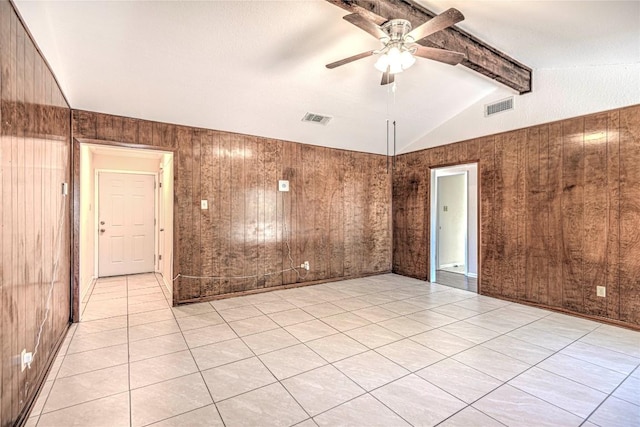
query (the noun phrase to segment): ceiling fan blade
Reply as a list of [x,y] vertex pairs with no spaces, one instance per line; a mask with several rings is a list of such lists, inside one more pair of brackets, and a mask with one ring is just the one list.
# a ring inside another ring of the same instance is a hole
[[365,52],[349,57],[343,59],[326,65],[327,68],[332,69],[349,63],[354,61],[368,57],[374,54],[373,50]]
[[446,28],[465,19],[464,18],[463,14],[455,8],[451,8],[436,16],[425,23],[417,27],[407,34],[404,38],[411,37],[415,43],[416,42],[428,36]]
[[343,19],[349,22],[363,30],[368,33],[379,39],[383,37],[388,37],[380,27],[374,23],[368,20],[362,16],[356,13],[344,16]]
[[440,62],[446,63],[452,65],[456,65],[463,61],[467,57],[462,53],[441,49],[421,46],[417,46],[416,50],[414,54],[416,56],[433,60]]
[[385,85],[390,84],[394,82],[394,74],[390,73],[390,67],[387,67],[387,71],[382,74],[382,76],[381,85]]

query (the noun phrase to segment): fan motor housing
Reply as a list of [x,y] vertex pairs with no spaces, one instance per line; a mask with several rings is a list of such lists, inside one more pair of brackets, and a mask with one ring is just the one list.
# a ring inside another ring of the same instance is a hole
[[404,36],[410,32],[412,28],[411,24],[409,21],[402,19],[392,19],[381,26],[381,28],[389,37],[391,41],[399,41],[403,40]]

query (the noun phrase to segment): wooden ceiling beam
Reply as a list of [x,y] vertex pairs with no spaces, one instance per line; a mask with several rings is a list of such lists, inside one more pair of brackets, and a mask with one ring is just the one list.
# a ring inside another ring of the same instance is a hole
[[[429,47],[445,49],[463,53],[467,56],[461,64],[489,78],[497,81],[523,94],[532,91],[532,70],[504,53],[480,40],[465,31],[453,26],[432,35],[420,41],[421,45]],[[327,0],[327,1],[352,13],[357,13],[379,25],[391,19],[401,18],[410,21],[414,28],[437,15],[433,12],[408,0]]]

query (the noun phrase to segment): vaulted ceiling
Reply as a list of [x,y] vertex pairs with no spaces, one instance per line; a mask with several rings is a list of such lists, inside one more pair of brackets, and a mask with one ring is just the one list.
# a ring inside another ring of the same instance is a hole
[[[467,135],[459,132],[459,122],[468,115],[478,116],[477,133],[498,131],[552,119],[640,102],[640,78],[633,76],[640,67],[640,1],[416,1],[437,14],[452,6],[458,8],[467,18],[457,26],[534,69],[533,93],[520,96],[506,86],[459,65],[454,67],[422,59],[398,77],[395,91],[380,85],[380,75],[373,67],[376,58],[367,58],[330,71],[325,64],[359,52],[380,47],[374,38],[342,19],[348,12],[326,1],[173,1],[169,2],[31,1],[15,0],[18,9],[58,79],[73,108],[249,134],[339,148],[378,153],[386,152],[386,119],[397,120],[399,152],[449,142]],[[487,127],[483,122],[481,104],[492,97],[515,95],[529,101],[538,97],[552,98],[560,81],[555,70],[563,70],[562,79],[592,74],[593,81],[619,71],[609,91],[616,93],[588,106],[577,98],[557,100],[575,106],[515,110]],[[327,126],[301,122],[306,111],[334,117]],[[620,85],[630,85],[629,91],[618,91]],[[538,72],[547,77],[539,81],[535,79]]]

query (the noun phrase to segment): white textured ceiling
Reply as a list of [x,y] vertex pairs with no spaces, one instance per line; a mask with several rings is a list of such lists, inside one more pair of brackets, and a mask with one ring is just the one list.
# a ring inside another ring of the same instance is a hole
[[[378,153],[385,153],[385,119],[390,118],[398,121],[398,148],[403,149],[502,86],[460,66],[453,67],[421,59],[410,70],[398,76],[396,94],[379,85],[381,75],[373,69],[374,57],[328,71],[324,64],[379,46],[374,38],[341,19],[347,12],[322,0],[300,1],[151,1],[16,1],[17,7],[57,77],[72,107],[119,115],[236,132],[332,147]],[[640,1],[450,1],[418,1],[436,13],[455,6],[467,17],[459,26],[534,69],[640,63]],[[328,126],[300,122],[306,111],[334,116]]]

